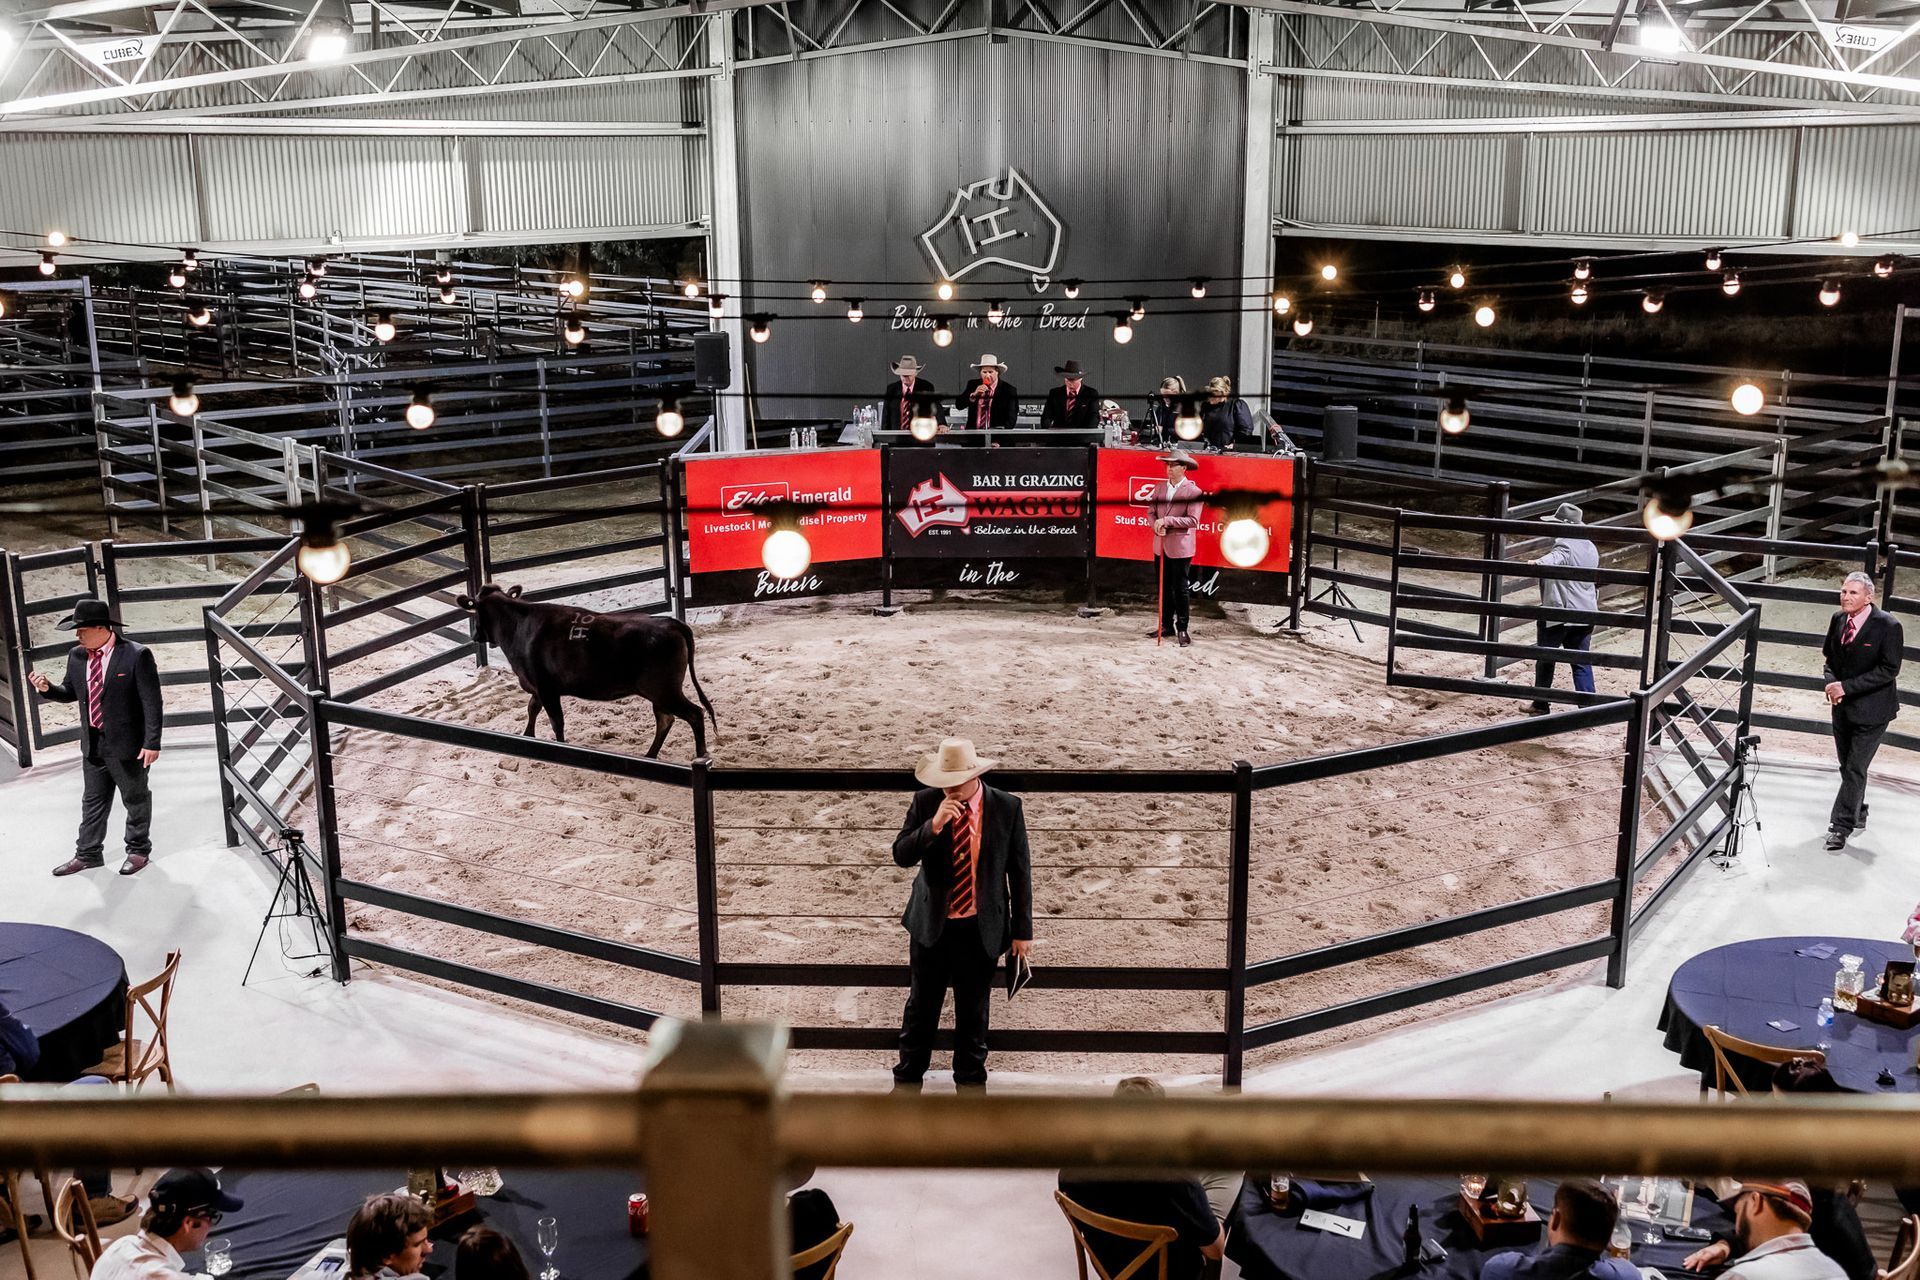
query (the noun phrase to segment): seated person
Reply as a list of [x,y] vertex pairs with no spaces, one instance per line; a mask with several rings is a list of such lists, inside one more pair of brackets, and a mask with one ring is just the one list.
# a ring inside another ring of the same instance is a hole
[[[798,1255],[822,1243],[832,1236],[839,1227],[840,1220],[837,1209],[827,1192],[822,1189],[803,1186],[788,1196],[790,1221],[791,1253]],[[830,1264],[824,1261],[794,1271],[795,1280],[821,1280]],[[795,1179],[801,1184],[811,1179],[812,1171],[807,1169],[806,1176]]]
[[413,1196],[395,1193],[370,1196],[350,1218],[346,1235],[351,1280],[392,1280],[397,1277],[417,1277],[432,1248],[427,1236],[432,1223],[432,1211]]
[[25,1077],[39,1061],[40,1051],[37,1036],[23,1021],[9,1011],[4,1003],[0,1001],[0,1076],[13,1075]]
[[454,1280],[531,1280],[526,1265],[513,1242],[500,1233],[484,1226],[478,1226],[466,1231],[457,1244]]
[[115,1240],[105,1247],[90,1273],[90,1280],[189,1280],[182,1256],[202,1248],[211,1230],[226,1214],[243,1208],[242,1200],[223,1191],[218,1176],[206,1168],[175,1168],[163,1174],[149,1192],[149,1206],[141,1218],[139,1230]]
[[[1224,1256],[1226,1236],[1199,1178],[1157,1179],[1115,1179],[1099,1171],[1073,1172],[1061,1171],[1058,1189],[1078,1206],[1102,1215],[1141,1225],[1174,1227],[1180,1235],[1168,1248],[1167,1280],[1196,1280]],[[1143,1252],[1143,1243],[1083,1228],[1087,1244],[1108,1274],[1115,1274]],[[1146,1098],[1164,1097],[1164,1090],[1154,1081],[1140,1076],[1121,1080],[1114,1091],[1117,1097]]]
[[1611,1191],[1593,1179],[1570,1179],[1559,1184],[1545,1232],[1546,1247],[1535,1253],[1503,1252],[1490,1257],[1481,1268],[1481,1280],[1573,1280],[1588,1276],[1598,1280],[1640,1280],[1640,1271],[1625,1259],[1604,1256],[1619,1216],[1619,1205]]
[[[1728,1204],[1734,1212],[1734,1263],[1722,1275],[1722,1280],[1846,1280],[1846,1273],[1838,1262],[1821,1251],[1809,1233],[1814,1211],[1812,1194],[1803,1181],[1750,1181],[1734,1184]],[[1692,1267],[1705,1249],[1688,1258],[1684,1265]]]

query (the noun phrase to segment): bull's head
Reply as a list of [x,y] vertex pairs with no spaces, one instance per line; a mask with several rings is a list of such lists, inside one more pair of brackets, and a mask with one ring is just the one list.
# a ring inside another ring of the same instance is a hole
[[518,584],[504,589],[490,582],[481,586],[476,595],[460,594],[455,602],[462,610],[476,615],[480,637],[491,643],[497,643],[490,630],[490,614],[496,610],[490,610],[486,606],[510,599],[521,597],[522,587]]

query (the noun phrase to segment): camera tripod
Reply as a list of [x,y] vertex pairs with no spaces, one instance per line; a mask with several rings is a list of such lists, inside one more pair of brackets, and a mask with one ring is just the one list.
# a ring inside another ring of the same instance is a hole
[[1757,832],[1761,826],[1756,802],[1753,797],[1750,769],[1753,765],[1752,757],[1760,741],[1759,734],[1747,734],[1736,739],[1733,765],[1734,776],[1729,793],[1731,821],[1722,849],[1709,853],[1709,860],[1724,871],[1740,858],[1746,829],[1750,823]]
[[313,851],[305,845],[303,831],[288,826],[280,831],[281,844],[280,875],[242,979],[242,986],[246,985],[267,931],[276,919],[306,920],[314,932],[315,950],[302,953],[284,953],[286,960],[303,960],[326,956],[336,970],[342,963],[334,932],[328,927],[314,887],[314,876],[324,874]]

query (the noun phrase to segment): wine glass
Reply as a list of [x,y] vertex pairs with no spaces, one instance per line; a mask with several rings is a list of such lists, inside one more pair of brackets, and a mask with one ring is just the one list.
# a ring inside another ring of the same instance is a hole
[[537,1220],[537,1243],[540,1250],[547,1260],[547,1265],[541,1274],[540,1280],[558,1280],[559,1272],[551,1263],[559,1242],[559,1229],[557,1217],[547,1216]]
[[204,1247],[204,1259],[208,1273],[217,1278],[225,1275],[232,1270],[231,1241],[227,1238],[221,1238],[208,1242]]
[[1652,1177],[1646,1177],[1641,1180],[1637,1201],[1645,1216],[1646,1226],[1639,1236],[1640,1244],[1659,1244],[1665,1239],[1657,1221],[1656,1180]]

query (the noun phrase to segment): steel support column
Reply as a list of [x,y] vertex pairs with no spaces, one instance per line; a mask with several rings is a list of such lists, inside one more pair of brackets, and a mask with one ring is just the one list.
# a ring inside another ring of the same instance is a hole
[[1249,55],[1245,74],[1246,126],[1243,133],[1243,202],[1240,250],[1241,301],[1238,322],[1238,356],[1234,382],[1241,396],[1265,406],[1271,385],[1273,339],[1272,310],[1259,301],[1272,274],[1274,229],[1273,214],[1273,159],[1277,141],[1274,131],[1263,123],[1275,120],[1276,79],[1264,69],[1274,56],[1276,19],[1272,14],[1250,10],[1248,27]]
[[748,447],[744,339],[741,307],[745,302],[740,224],[742,211],[736,114],[733,15],[716,16],[707,26],[710,56],[717,73],[708,79],[708,130],[711,183],[708,286],[734,295],[717,327],[730,337],[730,386],[734,396],[715,397],[716,447],[721,452],[738,452]]

